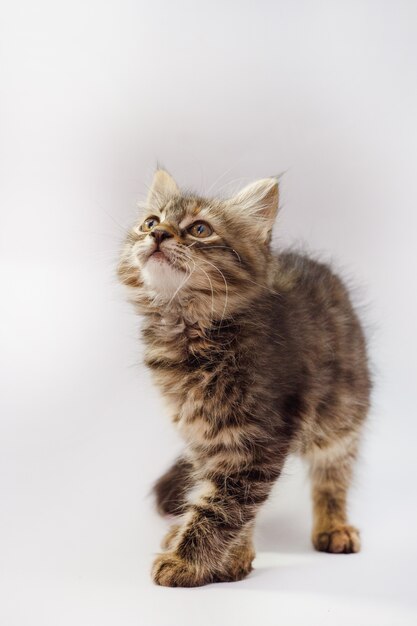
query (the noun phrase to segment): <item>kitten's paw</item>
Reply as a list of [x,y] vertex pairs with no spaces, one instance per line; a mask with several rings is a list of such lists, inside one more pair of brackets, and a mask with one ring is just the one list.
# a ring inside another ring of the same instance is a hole
[[221,571],[216,574],[215,579],[216,582],[235,582],[243,579],[253,570],[252,562],[255,557],[255,553],[251,542],[240,545],[233,548],[228,560],[224,565]]
[[212,581],[204,579],[197,575],[197,569],[191,564],[183,560],[174,553],[159,554],[154,562],[152,570],[152,577],[155,583],[162,586],[173,587],[192,587],[199,586]]
[[333,553],[346,553],[344,554],[360,552],[360,540],[359,531],[352,526],[346,525],[341,525],[341,526],[313,534],[313,546],[319,551]]
[[214,582],[235,582],[240,581],[247,577],[252,570],[252,559],[246,561],[240,560],[229,563],[223,570],[217,573],[214,577]]

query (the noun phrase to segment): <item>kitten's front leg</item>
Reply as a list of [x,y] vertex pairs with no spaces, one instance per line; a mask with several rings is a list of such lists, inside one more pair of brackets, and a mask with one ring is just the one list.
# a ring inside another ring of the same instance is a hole
[[273,483],[279,473],[280,468],[264,470],[254,467],[230,474],[222,473],[212,473],[200,479],[196,487],[190,495],[190,503],[182,524],[170,546],[169,551],[158,556],[154,563],[153,572],[154,581],[159,585],[188,587],[204,585],[213,582],[239,580],[249,573],[254,555],[251,538],[251,526],[259,507],[266,499]]

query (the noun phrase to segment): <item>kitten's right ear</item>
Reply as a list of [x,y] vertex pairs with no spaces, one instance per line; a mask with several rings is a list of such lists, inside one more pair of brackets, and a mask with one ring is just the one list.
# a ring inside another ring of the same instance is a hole
[[277,176],[257,181],[247,186],[227,202],[242,218],[249,219],[263,241],[270,241],[271,232],[278,210],[279,193],[278,180]]
[[179,188],[175,181],[169,173],[162,169],[158,169],[155,173],[153,179],[147,198],[147,206],[158,208],[166,204],[167,200],[179,193]]

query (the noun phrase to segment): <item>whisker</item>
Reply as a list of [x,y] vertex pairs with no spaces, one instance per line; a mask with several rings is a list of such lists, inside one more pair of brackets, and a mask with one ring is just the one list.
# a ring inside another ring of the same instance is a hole
[[177,294],[184,286],[193,274],[195,267],[191,271],[191,267],[185,262],[186,264],[188,273],[185,278],[176,290],[171,298],[168,303],[168,307],[170,305]]
[[[241,258],[238,252],[229,246],[221,245],[209,245],[205,246],[203,245],[198,248],[200,250],[208,251],[212,249],[220,248],[225,249],[234,253],[237,257],[240,263],[242,263]],[[195,243],[190,245],[193,245],[198,242],[193,242]]]
[[258,286],[276,296],[280,297],[283,295],[282,294],[272,289],[267,286],[252,280],[248,278],[245,279],[245,280],[257,286]]
[[202,265],[197,264],[190,254],[185,252],[185,250],[182,250],[182,252],[186,258],[190,260],[194,263],[195,267],[194,269],[197,268],[204,273],[207,278],[210,285],[211,291],[211,320],[214,321],[214,291],[212,282],[208,274],[201,266]]
[[222,314],[220,321],[219,328],[220,329],[226,311],[228,300],[228,285],[223,273],[216,265],[204,259],[204,261],[213,267],[219,272],[223,279],[225,286],[226,292],[225,297],[225,301]]
[[209,195],[211,191],[220,180],[221,180],[227,175],[231,172],[234,166],[232,166],[224,172],[224,173],[217,177],[214,181],[209,187],[207,191],[207,195]]
[[125,236],[126,236],[127,230],[128,230],[126,226],[121,223],[103,207],[100,207],[101,211],[108,217],[110,218],[115,225],[119,228],[121,233]]

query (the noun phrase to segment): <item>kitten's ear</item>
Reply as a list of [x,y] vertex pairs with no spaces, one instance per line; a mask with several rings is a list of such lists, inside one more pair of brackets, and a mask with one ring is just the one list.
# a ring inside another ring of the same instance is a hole
[[264,241],[269,240],[273,224],[275,220],[278,210],[279,193],[278,178],[272,177],[257,181],[247,186],[236,195],[229,200],[229,204],[244,217],[249,217],[255,227],[257,227]]
[[165,204],[167,200],[179,193],[179,188],[175,181],[169,173],[162,169],[157,169],[154,175],[152,183],[147,196],[147,206],[158,208]]

